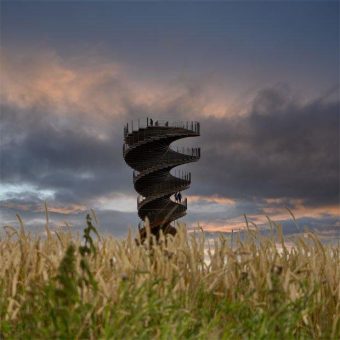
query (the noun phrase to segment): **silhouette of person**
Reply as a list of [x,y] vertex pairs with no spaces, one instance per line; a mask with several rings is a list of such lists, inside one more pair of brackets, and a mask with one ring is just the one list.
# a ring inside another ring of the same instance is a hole
[[153,120],[154,119],[150,118],[150,126],[153,126]]
[[168,120],[165,124],[166,127],[168,127]]
[[178,198],[179,203],[181,203],[182,197],[181,193],[179,192],[177,196]]
[[175,201],[178,202],[178,193],[176,192],[174,196],[175,197]]
[[155,124],[155,126],[158,126],[158,121],[156,121]]

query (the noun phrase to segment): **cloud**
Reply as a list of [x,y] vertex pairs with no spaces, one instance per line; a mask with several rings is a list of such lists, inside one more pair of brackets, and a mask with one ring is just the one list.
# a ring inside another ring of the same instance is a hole
[[227,205],[225,206],[234,205],[236,201],[226,197],[220,197],[217,195],[208,196],[190,195],[189,197],[188,195],[188,200],[193,203],[196,202],[201,202],[216,203],[222,205]]
[[[53,120],[39,119],[42,115],[42,111],[30,113],[35,116],[36,122],[27,122],[19,118],[24,112],[13,111],[11,108],[3,106],[1,110],[9,115],[13,114],[10,119],[11,123],[4,121],[7,130],[3,129],[4,137],[1,155],[2,160],[1,169],[2,181],[10,183],[30,183],[42,189],[47,188],[55,190],[57,196],[61,196],[65,199],[75,195],[73,202],[77,197],[87,198],[87,193],[106,192],[113,189],[115,171],[120,170],[123,165],[121,158],[121,142],[114,131],[105,138],[91,133],[81,126],[77,127],[73,125],[67,127],[53,126]],[[120,181],[116,181],[115,187],[119,189]]]
[[[126,65],[119,65],[113,61],[81,58],[65,60],[52,51],[44,51],[16,54],[4,51],[2,59],[3,78],[1,115],[1,180],[3,184],[21,187],[28,185],[35,189],[29,193],[26,189],[6,191],[1,203],[7,213],[16,209],[38,211],[43,199],[39,192],[50,192],[49,203],[58,216],[67,214],[76,220],[87,209],[93,207],[103,211],[105,222],[109,223],[110,210],[120,209],[120,223],[136,221],[138,215],[131,213],[136,209],[131,174],[122,157],[122,128],[125,122],[151,114],[155,119],[197,120],[201,122],[201,137],[193,142],[202,146],[201,161],[190,166],[193,182],[189,194],[189,223],[200,220],[212,229],[240,225],[237,216],[247,213],[254,217],[268,213],[280,218],[285,216],[280,209],[288,206],[297,212],[299,218],[310,217],[321,219],[338,214],[336,206],[339,202],[339,102],[326,96],[303,102],[284,84],[258,90],[251,103],[227,105],[221,98],[221,92],[214,96],[213,86],[201,79],[180,79],[168,84],[141,83],[128,72]],[[230,107],[238,107],[238,112],[231,112]],[[190,145],[191,140],[184,140],[184,145]]]
[[187,82],[147,88],[129,78],[124,67],[113,62],[88,58],[63,59],[51,50],[35,52],[16,53],[2,49],[3,86],[1,90],[2,106],[1,132],[2,136],[1,171],[1,180],[6,183],[29,183],[42,190],[47,188],[55,191],[54,199],[59,202],[72,203],[84,202],[117,191],[132,191],[131,178],[127,176],[128,172],[121,155],[122,139],[122,128],[126,121],[149,112],[160,112],[160,117],[165,117],[169,114],[175,119],[183,118],[184,114],[198,114],[202,105],[204,95],[202,87]]
[[260,91],[254,101],[253,107],[247,116],[232,118],[217,119],[213,118],[202,120],[201,127],[204,138],[202,142],[202,159],[200,165],[197,169],[195,180],[204,183],[203,193],[207,195],[215,193],[235,199],[255,197],[262,198],[299,198],[310,204],[336,204],[339,198],[339,101],[331,102],[320,97],[303,105],[294,98],[283,96],[281,90],[274,87],[268,90]]
[[10,51],[3,48],[1,52],[2,79],[3,83],[1,94],[2,101],[11,106],[28,109],[39,107],[49,108],[55,114],[68,117],[71,109],[73,115],[77,112],[83,116],[92,115],[99,117],[107,115],[116,116],[121,114],[121,108],[124,104],[125,96],[130,96],[129,89],[125,89],[123,73],[120,66],[112,62],[100,63],[93,59],[89,59],[87,63],[78,58],[67,60],[63,59],[52,50],[41,50],[37,53],[33,51]]

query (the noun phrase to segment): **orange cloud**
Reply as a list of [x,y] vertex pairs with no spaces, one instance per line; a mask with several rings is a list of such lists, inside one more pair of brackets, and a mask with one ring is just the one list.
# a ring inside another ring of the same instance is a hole
[[[55,213],[57,213],[65,215],[87,211],[88,209],[85,205],[79,204],[71,204],[63,205],[55,203],[51,204],[48,204],[48,212]],[[45,211],[44,205],[42,203],[36,204],[38,203],[26,203],[10,202],[6,202],[1,204],[1,207],[9,209],[12,209],[20,211],[24,211],[41,212]]]
[[113,63],[96,65],[95,67],[88,65],[77,66],[68,64],[63,60],[53,51],[43,51],[38,54],[34,53],[18,53],[14,54],[7,51],[2,50],[1,60],[2,78],[2,82],[1,97],[4,102],[22,108],[29,108],[38,105],[49,105],[53,107],[53,112],[60,114],[69,114],[69,108],[75,108],[79,111],[84,112],[91,113],[95,112],[99,114],[103,112],[112,114],[119,113],[120,104],[115,93],[118,91],[110,91],[109,85],[105,95],[99,90],[111,80],[123,77],[120,74],[121,70],[119,66]]
[[[268,199],[266,203],[269,204],[278,204],[282,203],[281,207],[270,207],[270,206],[263,208],[261,214],[246,214],[249,228],[253,229],[257,227],[269,226],[267,215],[273,222],[292,220],[294,219],[289,212],[284,206],[284,199]],[[233,231],[244,230],[247,228],[246,221],[244,216],[239,216],[238,218],[218,220],[213,222],[206,220],[191,224],[189,228],[194,230],[200,227],[207,232],[224,232],[228,233]],[[314,207],[310,207],[303,205],[303,200],[293,200],[295,205],[292,211],[296,219],[305,218],[321,218],[327,216],[331,216],[336,218],[340,216],[340,207],[337,205],[333,205]],[[236,203],[234,202],[230,204]]]
[[244,217],[240,217],[236,219],[226,219],[222,221],[215,221],[213,222],[204,220],[196,223],[191,223],[193,224],[189,225],[189,230],[196,230],[200,228],[201,228],[206,232],[214,232],[229,233],[233,231],[245,230],[246,229],[246,225]]
[[233,199],[225,197],[221,197],[217,195],[206,196],[192,195],[191,196],[187,196],[189,202],[201,202],[216,203],[222,205],[234,205],[236,201]]
[[[303,199],[290,199],[288,203],[293,213],[295,218],[301,218],[305,217],[314,218],[320,218],[325,216],[329,216],[340,217],[340,206],[337,204],[330,205],[310,206],[305,205]],[[269,198],[264,201],[269,205],[263,209],[264,213],[270,216],[274,216],[278,220],[285,219],[289,213],[285,207],[287,205],[287,201],[285,199],[277,198]]]
[[53,213],[57,213],[65,215],[77,213],[84,212],[88,210],[86,206],[85,205],[77,204],[69,204],[64,206],[60,205],[54,205],[48,206],[48,211]]
[[240,113],[235,104],[229,104],[233,101],[225,96],[226,89],[220,89],[217,84],[206,82],[182,81],[180,78],[174,82],[148,81],[142,80],[130,72],[127,65],[118,64],[111,60],[105,60],[96,56],[91,56],[79,58],[74,57],[66,59],[58,55],[52,50],[26,51],[11,51],[1,48],[1,100],[5,103],[24,109],[42,105],[48,106],[53,113],[60,115],[80,114],[91,119],[124,116],[131,107],[138,108],[143,116],[146,112],[163,113],[175,109],[184,114],[188,113],[192,116],[209,116],[222,117]]

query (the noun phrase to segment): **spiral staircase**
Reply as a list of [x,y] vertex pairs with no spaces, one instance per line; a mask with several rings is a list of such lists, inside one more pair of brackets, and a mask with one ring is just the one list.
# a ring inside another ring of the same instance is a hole
[[185,122],[153,121],[147,118],[145,122],[138,121],[127,124],[124,128],[124,134],[123,155],[126,162],[133,170],[133,181],[135,189],[138,193],[137,203],[138,215],[142,221],[139,225],[139,229],[142,241],[146,235],[146,230],[143,223],[148,219],[150,228],[152,234],[158,237],[161,229],[164,234],[176,234],[176,229],[170,224],[174,221],[186,215],[187,205],[186,197],[182,202],[175,202],[171,197],[177,192],[181,192],[189,188],[191,181],[191,174],[183,171],[175,171],[174,175],[169,172],[179,165],[197,161],[200,157],[200,148],[173,148],[169,145],[177,140],[188,137],[195,137],[200,135],[200,124],[197,122]]

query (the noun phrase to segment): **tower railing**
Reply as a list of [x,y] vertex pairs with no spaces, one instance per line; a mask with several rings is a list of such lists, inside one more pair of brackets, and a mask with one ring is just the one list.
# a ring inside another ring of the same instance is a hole
[[[158,218],[160,224],[165,223],[167,222],[167,218],[163,215],[167,215],[167,210],[163,209],[146,209],[147,213],[146,217],[150,220]],[[181,203],[175,202],[171,200],[173,203],[177,203],[178,205],[176,208],[173,212],[173,216],[177,218],[178,218],[184,215],[186,210],[187,210],[187,198],[185,198]],[[138,225],[139,230],[145,227],[145,221],[141,221]]]
[[148,193],[147,197],[140,195],[137,196],[137,207],[139,208],[142,203],[146,200],[151,200],[156,196],[164,196],[168,194],[181,191],[188,187],[190,184],[190,182],[186,183],[185,183],[174,185],[174,183],[160,183],[156,185],[153,186],[151,191]]
[[160,157],[158,164],[149,164],[149,161],[143,161],[145,162],[139,164],[140,168],[140,177],[144,176],[145,174],[149,174],[156,170],[158,170],[164,167],[174,167],[183,164],[191,162],[196,161],[200,158],[200,154],[198,152],[198,156],[197,154],[188,155],[184,155],[178,154],[176,158],[175,156],[177,155],[171,155],[164,156],[163,154],[161,159]]
[[146,118],[144,119],[139,119],[136,121],[132,121],[124,126],[124,137],[131,133],[138,131],[142,129],[153,127],[155,128],[160,127],[164,127],[179,128],[188,130],[196,134],[200,134],[200,123],[196,121],[180,121],[158,120],[153,120],[150,118]]
[[[178,179],[186,181],[191,182],[191,173],[186,171],[180,170],[175,170],[173,174],[169,174],[177,179]],[[136,179],[140,176],[142,172],[138,172],[137,170],[133,170],[133,181],[135,182]]]
[[[193,157],[200,158],[200,148],[198,147],[169,147],[169,149],[162,155],[162,159],[166,159],[166,161],[170,159],[174,159],[173,155],[174,156],[175,156],[174,152],[181,155]],[[123,155],[127,155],[126,154],[129,150],[135,148],[124,142],[123,147]]]
[[[170,200],[171,202],[179,204],[180,206],[185,208],[186,210],[187,208],[187,197],[185,197],[181,202],[177,201],[177,202],[170,198]],[[149,209],[143,209],[146,211],[157,211],[157,212],[161,211],[165,211],[165,209],[161,208],[151,208]],[[140,198],[140,200],[139,202],[137,197],[137,208],[139,208],[142,204],[144,202],[145,198],[144,199]],[[142,197],[140,194],[139,196]]]

